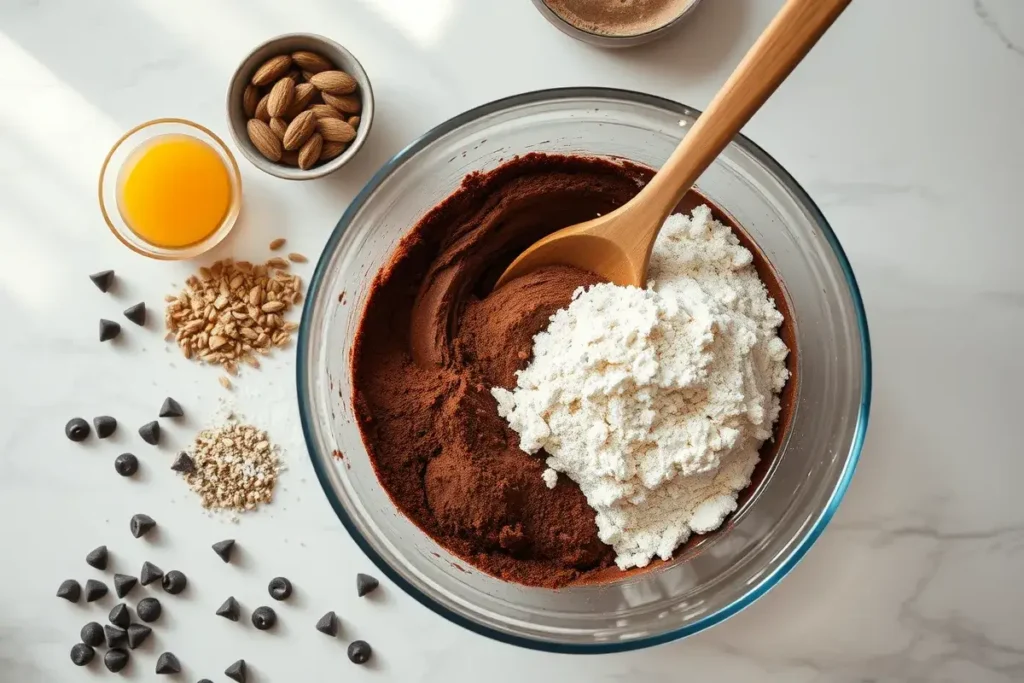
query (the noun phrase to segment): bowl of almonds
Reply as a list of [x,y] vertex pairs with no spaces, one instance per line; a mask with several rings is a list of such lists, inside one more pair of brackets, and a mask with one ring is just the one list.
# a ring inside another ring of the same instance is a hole
[[327,38],[315,34],[295,33],[276,37],[260,45],[243,60],[232,77],[227,97],[228,117],[232,136],[243,155],[258,168],[274,176],[294,180],[305,180],[324,176],[346,164],[360,149],[369,133],[374,107],[371,85],[362,65],[347,49]]

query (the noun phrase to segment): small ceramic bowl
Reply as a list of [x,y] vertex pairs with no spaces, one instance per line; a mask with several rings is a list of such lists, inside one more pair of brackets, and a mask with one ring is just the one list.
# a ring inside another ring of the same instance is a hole
[[[346,49],[337,43],[323,36],[307,33],[293,33],[275,37],[256,47],[240,64],[231,78],[226,101],[229,126],[233,139],[244,156],[256,167],[272,175],[289,180],[307,180],[328,175],[348,163],[360,150],[369,134],[374,114],[374,99],[370,81],[360,62]],[[362,105],[357,135],[344,152],[335,158],[306,170],[284,164],[272,162],[262,155],[251,142],[246,129],[248,120],[243,108],[243,92],[256,70],[265,62],[276,55],[289,54],[301,50],[307,50],[320,54],[341,70],[352,76],[358,84],[357,93],[361,96]]]
[[578,40],[601,47],[612,48],[632,47],[653,41],[666,35],[683,23],[695,7],[699,4],[700,0],[690,0],[683,8],[678,15],[666,23],[652,30],[641,33],[620,35],[598,33],[585,30],[578,27],[568,21],[555,11],[543,0],[531,0],[539,12],[554,26],[564,33]]

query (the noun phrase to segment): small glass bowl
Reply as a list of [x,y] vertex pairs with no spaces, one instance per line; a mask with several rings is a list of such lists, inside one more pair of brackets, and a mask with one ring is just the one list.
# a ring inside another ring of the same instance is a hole
[[[232,153],[220,137],[202,125],[181,118],[161,118],[142,123],[129,130],[115,143],[102,164],[99,179],[99,201],[101,212],[109,228],[122,244],[139,254],[159,260],[183,260],[198,257],[220,243],[230,232],[234,226],[240,211],[242,186],[239,167]],[[169,134],[180,134],[187,135],[206,143],[219,154],[229,173],[231,185],[231,202],[227,213],[219,226],[204,239],[183,247],[171,248],[152,244],[133,231],[121,214],[117,198],[119,173],[132,154],[149,140]]]
[[545,0],[532,0],[535,7],[552,25],[565,34],[575,39],[603,48],[624,48],[642,45],[666,36],[680,26],[697,6],[701,0],[693,0],[676,16],[664,24],[648,31],[640,33],[619,35],[613,34],[604,34],[588,31],[573,24],[552,9]]

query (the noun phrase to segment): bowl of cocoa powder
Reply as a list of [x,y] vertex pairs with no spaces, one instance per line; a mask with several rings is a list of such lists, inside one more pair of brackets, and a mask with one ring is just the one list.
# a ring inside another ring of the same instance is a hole
[[550,23],[564,33],[576,39],[602,47],[618,48],[635,46],[650,42],[666,35],[682,24],[701,0],[533,0],[533,4]]

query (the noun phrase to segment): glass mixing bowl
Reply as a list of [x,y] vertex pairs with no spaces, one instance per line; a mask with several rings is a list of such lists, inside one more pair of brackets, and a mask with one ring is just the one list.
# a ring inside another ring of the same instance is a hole
[[864,309],[851,268],[832,230],[812,200],[781,166],[749,140],[739,135],[700,178],[697,189],[733,217],[761,249],[783,281],[794,317],[800,380],[791,425],[771,471],[755,496],[694,556],[609,583],[550,590],[507,583],[474,569],[433,541],[397,510],[379,485],[353,417],[349,363],[352,342],[371,281],[404,235],[426,211],[456,189],[467,172],[491,169],[515,155],[530,152],[575,153],[621,157],[659,168],[700,112],[650,95],[617,90],[585,88],[533,92],[487,104],[448,120],[399,153],[376,174],[343,214],[322,254],[310,285],[299,337],[297,380],[301,419],[313,465],[334,510],[355,541],[392,581],[435,612],[473,631],[513,644],[550,651],[594,653],[640,648],[694,634],[740,611],[772,587],[802,558],[833,515],[851,479],[861,450],[868,417],[870,389],[870,351]]

